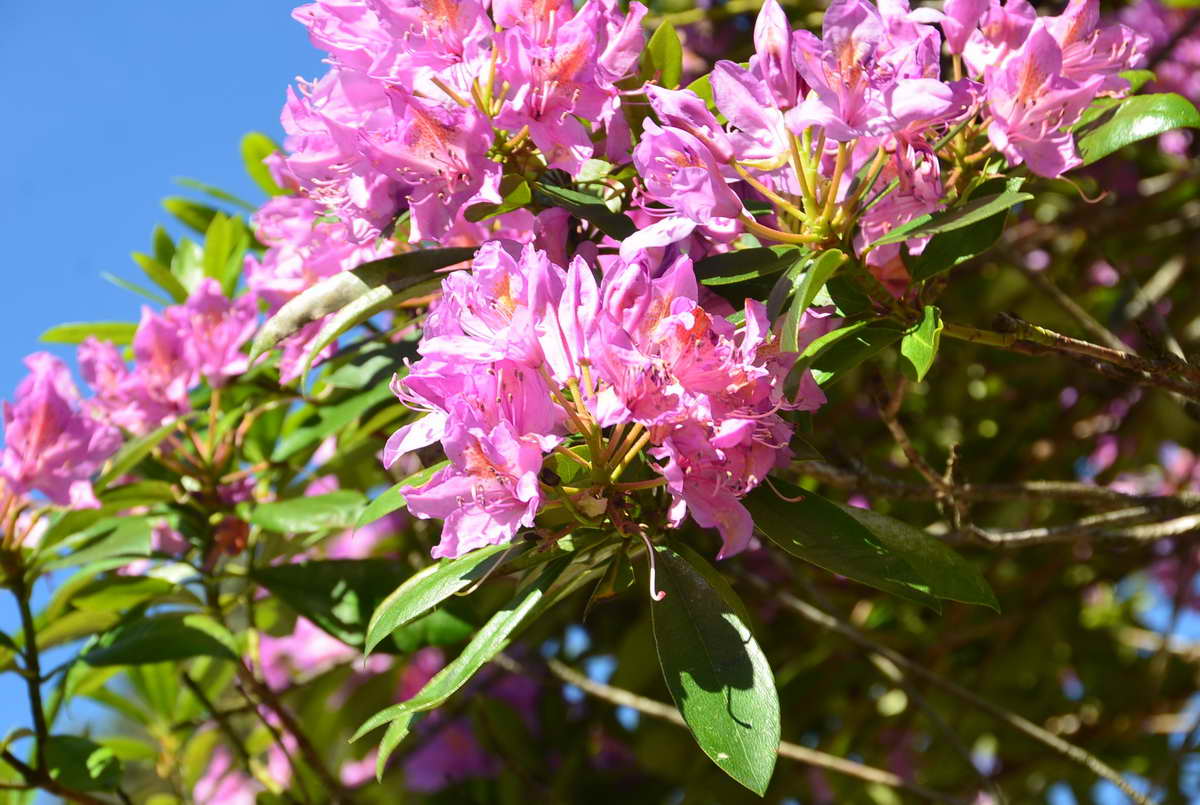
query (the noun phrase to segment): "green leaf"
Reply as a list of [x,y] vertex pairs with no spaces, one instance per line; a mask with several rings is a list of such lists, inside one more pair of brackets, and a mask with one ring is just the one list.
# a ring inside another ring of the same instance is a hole
[[308,289],[285,304],[261,329],[254,339],[251,351],[252,359],[274,347],[278,342],[310,323],[355,303],[361,308],[382,299],[400,300],[439,286],[442,276],[434,271],[471,259],[475,252],[474,247],[423,250],[396,255],[367,263],[352,270],[338,273]]
[[532,202],[532,191],[526,179],[518,175],[509,174],[502,177],[499,189],[499,193],[502,199],[499,203],[485,202],[474,204],[465,211],[464,216],[468,221],[476,222],[488,219],[509,212],[529,206]]
[[[362,650],[368,622],[378,606],[410,574],[404,564],[391,559],[322,560],[257,568],[250,573],[252,578],[293,609],[339,640]],[[411,651],[424,645],[461,639],[471,632],[471,626],[455,616],[447,615],[421,623],[439,613],[430,613],[409,626],[401,648]]]
[[206,194],[216,199],[241,208],[250,213],[257,211],[255,206],[239,197],[212,185],[207,184],[191,178],[183,177],[177,177],[173,180],[180,185]]
[[177,278],[188,294],[196,289],[204,278],[204,263],[202,250],[199,244],[188,238],[182,238],[177,247],[170,269],[172,274]]
[[781,348],[786,352],[794,352],[799,349],[798,336],[801,319],[817,294],[840,266],[846,261],[847,257],[841,250],[830,249],[820,253],[808,266],[795,286],[793,302],[783,322]]
[[998,608],[994,595],[976,567],[929,533],[875,512],[842,505],[773,478],[779,496],[764,484],[743,500],[753,516],[757,529],[787,552],[833,572],[912,601],[940,609],[937,598]]
[[161,306],[166,306],[171,304],[171,300],[158,294],[151,290],[137,284],[124,279],[109,272],[101,272],[101,278],[110,283],[118,287],[139,295]]
[[353,526],[362,508],[365,499],[361,493],[351,490],[339,490],[325,494],[260,504],[252,508],[248,519],[250,523],[264,529],[281,533],[300,534],[338,528],[349,528]]
[[268,168],[262,160],[280,150],[279,146],[266,135],[253,130],[242,137],[240,148],[246,172],[257,185],[269,196],[288,195],[288,191],[278,185]]
[[539,197],[539,202],[551,206],[556,206],[567,210],[577,217],[590,222],[603,232],[616,240],[621,241],[635,233],[638,228],[626,214],[611,211],[601,198],[583,192],[538,182],[535,187]]
[[305,417],[301,426],[288,433],[275,445],[270,459],[275,462],[283,462],[302,450],[319,442],[336,431],[340,431],[383,400],[394,398],[387,384],[383,383],[332,405],[314,406],[312,415]]
[[505,557],[511,545],[491,545],[452,560],[442,560],[425,568],[408,579],[384,599],[368,622],[365,652],[369,653],[395,630],[413,620],[490,573]]
[[821,385],[825,385],[899,340],[903,333],[900,329],[879,325],[871,325],[848,333],[826,347],[812,362],[814,379]]
[[162,206],[182,223],[201,235],[205,234],[218,212],[215,208],[183,197],[168,197],[162,201]]
[[99,611],[121,611],[154,599],[160,599],[173,594],[177,590],[177,585],[165,579],[146,576],[123,576],[115,575],[99,578],[82,588],[70,599],[73,606],[80,610]]
[[1091,164],[1129,144],[1179,128],[1200,128],[1200,113],[1188,99],[1173,93],[1164,93],[1129,97],[1107,108],[1091,121],[1085,121],[1084,131],[1076,138],[1077,149],[1085,165]]
[[756,247],[718,254],[701,259],[694,264],[694,270],[697,278],[702,284],[712,286],[732,284],[751,280],[780,273],[793,264],[803,251],[797,246],[776,246],[774,247]]
[[643,81],[655,81],[658,85],[670,89],[678,88],[682,73],[683,49],[676,29],[670,22],[664,21],[659,26],[649,40],[641,56],[639,76]]
[[1002,193],[972,199],[966,203],[943,212],[932,215],[923,215],[895,229],[871,244],[871,248],[916,238],[926,237],[963,228],[1001,213],[1022,202],[1033,198],[1032,194],[1020,192],[1007,191]]
[[121,763],[110,748],[104,747],[84,737],[71,735],[52,735],[47,739],[44,749],[48,775],[63,786],[78,791],[113,791],[121,782]]
[[652,622],[659,660],[668,689],[699,746],[720,768],[744,786],[762,797],[772,777],[780,736],[780,713],[773,675],[766,658],[751,632],[744,607],[730,586],[712,567],[688,550],[686,557],[668,547],[657,547],[657,583],[666,598],[651,604]]
[[1156,80],[1156,76],[1154,72],[1150,70],[1140,69],[1122,71],[1119,75],[1130,83],[1129,93],[1135,93],[1139,91],[1147,84]]
[[152,237],[154,259],[164,267],[168,266],[172,263],[176,251],[176,247],[172,238],[165,228],[160,224],[155,226]]
[[179,280],[166,265],[145,254],[135,252],[130,255],[151,281],[168,293],[175,302],[185,302],[188,295],[187,291]]
[[41,334],[40,341],[48,343],[71,344],[80,344],[90,336],[119,345],[131,344],[138,324],[130,322],[74,322],[52,327]]
[[157,446],[179,427],[181,420],[173,420],[150,432],[125,443],[109,461],[107,468],[96,481],[97,488],[104,489],[138,465]]
[[938,351],[943,324],[937,307],[928,305],[924,307],[922,319],[913,329],[905,333],[900,341],[901,368],[908,379],[919,382],[923,379],[935,360]]
[[449,464],[449,460],[444,460],[411,475],[393,486],[374,499],[363,511],[359,517],[355,527],[360,528],[400,509],[404,508],[407,504],[399,489],[408,486],[423,486],[437,472]]
[[385,724],[390,724],[387,735],[379,751],[377,775],[381,776],[391,751],[407,733],[414,714],[438,707],[463,686],[485,664],[505,648],[520,626],[537,608],[548,590],[570,561],[570,557],[563,557],[548,564],[533,581],[525,586],[478,631],[459,656],[447,665],[426,684],[424,688],[410,699],[387,708],[366,721],[352,737],[352,741]]
[[[974,222],[968,226],[937,234],[927,244],[919,255],[904,254],[904,262],[914,281],[922,281],[954,267],[983,253],[998,241],[1005,229],[1009,211],[1004,210],[987,218]],[[1023,183],[1023,177],[996,178],[985,182],[972,193],[971,199],[980,198],[998,191],[1018,191]]]
[[95,646],[80,658],[91,666],[132,665],[181,660],[199,656],[206,656],[237,661],[238,655],[230,648],[231,638],[213,636],[221,634],[221,627],[209,618],[193,613],[169,613],[146,616],[142,615],[118,626],[100,637]]

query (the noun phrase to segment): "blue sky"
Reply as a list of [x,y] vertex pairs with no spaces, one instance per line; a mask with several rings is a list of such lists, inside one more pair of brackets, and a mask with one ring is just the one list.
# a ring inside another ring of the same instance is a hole
[[[237,143],[246,131],[258,129],[280,140],[279,114],[287,85],[298,75],[313,79],[324,69],[303,28],[289,17],[296,3],[286,0],[206,0],[202,2],[117,1],[104,3],[1,3],[0,56],[6,80],[0,137],[0,212],[5,287],[0,295],[0,397],[9,398],[24,372],[20,359],[43,346],[36,341],[42,331],[64,321],[136,320],[141,299],[100,279],[103,270],[148,285],[128,253],[148,249],[152,226],[168,221],[159,199],[191,192],[172,183],[173,177],[188,176],[225,188],[256,203],[261,197],[242,169]],[[16,676],[0,675],[0,702],[25,702]],[[10,598],[0,599],[0,629],[12,630],[17,618]],[[25,721],[21,707],[9,707],[0,719],[0,732]],[[74,708],[75,718],[86,718],[90,708]],[[67,357],[72,349],[52,350]]]

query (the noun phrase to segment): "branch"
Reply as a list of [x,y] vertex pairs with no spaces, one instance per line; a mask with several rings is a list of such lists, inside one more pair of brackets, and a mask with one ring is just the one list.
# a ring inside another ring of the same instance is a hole
[[993,546],[1009,548],[1075,541],[1079,539],[1124,540],[1147,542],[1186,534],[1200,530],[1200,514],[1191,514],[1159,521],[1160,514],[1145,507],[1114,512],[1083,519],[1070,524],[1013,531],[993,531],[977,528],[971,534],[981,537]]
[[48,775],[45,770],[33,769],[11,753],[8,749],[0,750],[0,758],[20,774],[32,786],[57,795],[66,801],[76,803],[80,805],[109,805],[105,801],[86,793],[65,787]]
[[24,653],[25,667],[21,675],[25,678],[28,691],[30,708],[35,732],[35,751],[36,767],[39,772],[44,772],[46,766],[45,755],[45,746],[49,733],[41,691],[42,680],[36,627],[30,606],[30,593],[23,569],[13,574],[13,584],[12,591],[17,600],[24,637]]
[[1042,273],[1029,268],[1022,259],[1012,261],[1030,282],[1048,296],[1086,332],[1109,348],[1120,351],[1126,351],[1130,348],[1116,335],[1097,320],[1070,296],[1059,288],[1053,281]]
[[[939,792],[933,791],[907,781],[896,774],[781,740],[777,755],[865,781],[903,790],[936,802],[957,803],[961,801]],[[675,707],[636,694],[629,691],[598,682],[554,659],[548,659],[547,666],[555,676],[593,696],[619,706],[629,707],[645,715],[686,727],[685,720]]]
[[[1088,751],[1059,737],[1016,714],[927,669],[895,651],[877,642],[851,625],[785,592],[776,593],[777,600],[789,609],[813,623],[843,635],[867,650],[884,657],[906,672],[926,680],[950,694],[989,714],[1014,729],[1030,737],[1115,785],[1138,805],[1153,805],[1152,800],[1132,787],[1123,776]],[[747,576],[748,580],[761,591],[773,592],[765,583],[756,578]]]

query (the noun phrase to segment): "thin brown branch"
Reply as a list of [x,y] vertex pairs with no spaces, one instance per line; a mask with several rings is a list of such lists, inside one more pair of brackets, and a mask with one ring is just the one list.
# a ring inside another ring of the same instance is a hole
[[[935,802],[957,803],[961,801],[947,795],[912,783],[893,773],[781,740],[777,755],[861,780],[903,790]],[[593,696],[619,706],[628,707],[648,716],[686,727],[686,722],[675,707],[628,691],[598,682],[554,659],[548,659],[547,666],[555,676]]]
[[1049,297],[1085,331],[1111,349],[1122,351],[1126,351],[1130,348],[1117,336],[1097,320],[1070,296],[1063,291],[1049,278],[1041,272],[1032,270],[1021,260],[1012,261],[1030,282]]
[[[1122,775],[1085,749],[1069,742],[1022,717],[929,670],[895,651],[877,642],[851,625],[820,609],[785,592],[776,592],[776,599],[785,607],[811,622],[842,635],[869,651],[885,657],[905,672],[921,678],[1033,739],[1115,785],[1138,805],[1153,805],[1153,801],[1135,789]],[[775,592],[757,578],[746,576],[760,590]]]

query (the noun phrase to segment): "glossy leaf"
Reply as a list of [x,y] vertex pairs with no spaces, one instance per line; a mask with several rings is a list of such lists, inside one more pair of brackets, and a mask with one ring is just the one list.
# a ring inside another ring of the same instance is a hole
[[908,379],[919,382],[923,380],[935,360],[939,347],[943,325],[938,308],[927,304],[924,309],[922,318],[914,328],[904,334],[900,342],[901,368]]
[[1176,93],[1157,94],[1133,96],[1107,107],[1091,121],[1085,120],[1084,130],[1077,136],[1076,143],[1079,154],[1085,165],[1093,163],[1129,144],[1179,128],[1200,128],[1200,113],[1190,101]]
[[473,222],[482,221],[509,212],[526,207],[532,203],[532,190],[524,177],[510,174],[503,177],[499,187],[499,194],[502,200],[498,203],[488,202],[477,203],[467,208],[464,215],[467,220]]
[[425,613],[449,597],[461,591],[487,575],[504,559],[505,553],[513,546],[505,545],[495,545],[482,548],[453,560],[442,560],[425,568],[408,579],[384,599],[369,620],[364,652],[369,653],[395,630]]
[[402,294],[417,295],[424,289],[434,289],[440,282],[441,275],[434,271],[471,259],[475,251],[473,247],[422,250],[396,255],[367,263],[352,270],[338,273],[308,289],[285,304],[260,330],[253,342],[251,354],[254,358],[272,348],[280,341],[308,324],[355,303],[362,304],[364,297],[375,291],[382,296],[400,299]]
[[177,277],[173,274],[167,265],[145,254],[134,252],[131,256],[134,261],[143,271],[149,279],[169,294],[175,302],[182,302],[187,300],[187,291]]
[[425,484],[435,473],[449,464],[449,460],[444,460],[421,470],[400,481],[374,499],[362,512],[355,526],[360,528],[405,507],[407,503],[399,490],[404,487],[411,486],[417,487]]
[[328,493],[260,504],[252,508],[249,518],[250,523],[262,528],[280,533],[301,534],[337,528],[349,528],[353,526],[364,504],[364,495],[352,490],[339,490]]
[[871,244],[872,248],[887,244],[949,232],[966,227],[1006,211],[1018,204],[1033,198],[1032,194],[1012,191],[1006,191],[998,194],[974,198],[966,203],[943,212],[930,215],[923,215],[893,230],[888,234]]
[[221,627],[203,615],[182,613],[169,613],[138,617],[120,625],[100,637],[96,644],[80,658],[91,666],[130,665],[180,660],[201,656],[206,656],[237,661],[238,656],[230,647],[232,639],[221,634]]
[[633,222],[626,214],[611,211],[600,197],[574,190],[538,182],[536,188],[539,198],[539,203],[544,202],[567,210],[577,217],[593,224],[600,230],[616,240],[623,240],[636,232],[637,228]]
[[798,351],[798,332],[803,315],[815,297],[837,270],[847,259],[845,253],[836,249],[831,249],[822,252],[812,260],[795,285],[792,304],[783,323],[781,348],[788,353]]
[[664,21],[658,27],[647,43],[640,60],[640,77],[645,81],[655,80],[658,85],[670,89],[678,88],[682,73],[683,50],[678,33],[670,22]]
[[131,344],[138,324],[130,322],[73,322],[52,327],[41,334],[40,340],[47,343],[70,344],[80,344],[90,336],[119,345]]
[[186,198],[178,197],[170,197],[162,200],[163,208],[186,226],[204,236],[218,212],[215,208]]
[[833,572],[906,599],[938,609],[937,599],[947,599],[997,608],[996,599],[977,569],[934,536],[877,513],[837,504],[811,492],[773,478],[774,489],[763,484],[744,499],[759,532],[791,554]]
[[383,400],[395,399],[385,382],[332,405],[315,406],[310,415],[305,416],[300,426],[284,435],[276,444],[270,459],[277,462],[285,461],[301,451],[318,443],[331,434],[344,428]]
[[479,669],[505,648],[526,619],[533,614],[551,586],[569,563],[569,556],[550,563],[540,571],[534,580],[520,589],[512,599],[481,627],[459,656],[445,666],[412,698],[384,710],[367,720],[352,737],[352,741],[385,724],[389,724],[388,734],[380,748],[376,774],[381,776],[390,752],[406,734],[415,714],[438,707],[470,680]]
[[899,340],[904,333],[901,329],[879,325],[870,325],[849,333],[829,345],[812,361],[813,375],[819,384],[825,385]]
[[780,711],[772,671],[749,626],[744,606],[724,578],[702,559],[684,548],[686,555],[661,546],[657,550],[657,584],[666,597],[651,604],[654,637],[665,683],[699,746],[722,770],[759,796],[764,795],[774,769],[780,737]]
[[777,246],[748,248],[714,255],[698,260],[693,266],[697,279],[704,285],[714,286],[738,283],[773,275],[786,270],[803,253],[800,248],[793,246]]

